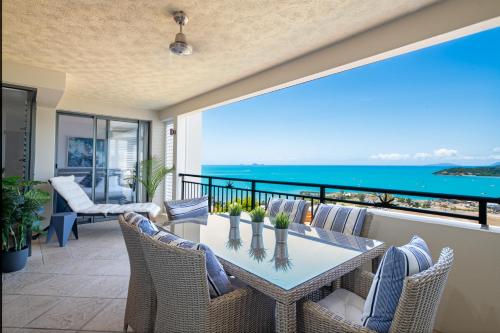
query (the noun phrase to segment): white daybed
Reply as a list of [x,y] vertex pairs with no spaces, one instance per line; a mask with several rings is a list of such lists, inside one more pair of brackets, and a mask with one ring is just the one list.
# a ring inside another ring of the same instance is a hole
[[121,205],[117,204],[95,204],[88,196],[85,192],[75,181],[75,176],[71,175],[72,176],[60,176],[51,178],[49,181],[54,189],[67,203],[71,210],[81,216],[109,216],[122,214],[128,212],[134,212],[147,215],[150,218],[154,218],[159,214],[161,210],[159,206],[151,202],[145,203],[134,203]]

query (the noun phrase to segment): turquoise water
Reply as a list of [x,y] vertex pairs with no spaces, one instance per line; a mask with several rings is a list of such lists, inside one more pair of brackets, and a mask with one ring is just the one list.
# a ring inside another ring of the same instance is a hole
[[[305,166],[291,165],[287,166],[253,165],[233,165],[229,166],[217,165],[203,165],[202,170],[203,175],[266,180],[328,184],[382,188],[386,189],[420,191],[438,193],[469,195],[489,197],[500,197],[500,177],[450,176],[433,175],[433,172],[447,168],[434,166]],[[268,185],[258,185],[257,189],[272,191],[283,191],[289,193],[298,193],[306,190],[318,192],[318,188],[307,188],[292,186]],[[249,188],[249,184],[236,182],[234,186]],[[214,184],[225,184],[225,181],[216,183],[214,180]]]

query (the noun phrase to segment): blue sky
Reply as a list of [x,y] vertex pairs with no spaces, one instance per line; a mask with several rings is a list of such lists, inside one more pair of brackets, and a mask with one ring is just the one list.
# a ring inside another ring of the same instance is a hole
[[249,99],[203,112],[203,164],[356,164],[379,165],[423,165],[439,163],[452,163],[466,165],[483,165],[500,161],[500,27],[442,44]]

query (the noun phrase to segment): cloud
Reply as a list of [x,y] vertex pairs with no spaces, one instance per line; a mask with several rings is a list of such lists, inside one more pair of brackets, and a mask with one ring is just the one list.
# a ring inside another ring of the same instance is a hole
[[432,156],[433,155],[428,153],[422,152],[424,153],[417,153],[413,155],[413,158],[416,159],[424,159],[428,158]]
[[409,154],[389,153],[380,153],[371,156],[372,159],[389,160],[398,160],[407,159],[411,156]]
[[498,155],[491,155],[491,158],[496,160],[500,160],[500,154]]
[[495,147],[494,149],[493,147],[493,152],[496,153],[500,153],[500,147]]
[[439,157],[454,157],[458,155],[458,151],[453,149],[442,148],[434,150],[434,156]]

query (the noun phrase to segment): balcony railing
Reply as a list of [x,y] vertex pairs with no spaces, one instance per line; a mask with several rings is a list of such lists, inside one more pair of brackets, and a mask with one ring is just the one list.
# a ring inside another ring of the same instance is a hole
[[[488,203],[500,204],[500,197],[485,197],[425,192],[351,186],[310,183],[275,181],[198,175],[181,173],[181,198],[186,199],[203,196],[208,196],[209,206],[209,212],[215,212],[226,211],[227,205],[232,202],[239,201],[246,210],[254,209],[256,205],[267,205],[270,198],[302,199],[310,202],[310,217],[314,217],[315,211],[314,207],[319,203],[345,203],[355,205],[384,208],[419,213],[476,221],[483,226],[488,226]],[[471,206],[475,214],[456,213],[450,211],[413,207],[403,198],[420,198],[424,200],[432,200],[439,199],[454,203],[459,202]],[[285,187],[290,186],[308,189],[297,193],[269,190],[258,187],[270,185]],[[370,198],[377,198],[377,200],[353,200],[353,193],[358,198],[366,198],[366,192]],[[347,195],[344,191],[350,191]]]

